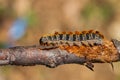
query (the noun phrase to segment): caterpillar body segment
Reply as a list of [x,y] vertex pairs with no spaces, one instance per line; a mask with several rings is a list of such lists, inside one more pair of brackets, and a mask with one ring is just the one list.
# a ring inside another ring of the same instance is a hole
[[54,34],[50,35],[42,36],[39,41],[41,46],[43,46],[47,48],[49,46],[51,46],[51,48],[54,47],[60,47],[58,46],[63,45],[74,46],[72,45],[79,46],[80,48],[81,45],[88,46],[101,45],[102,43],[103,38],[104,40],[104,36],[97,31],[89,30],[91,31],[86,31],[78,32],[80,31],[70,32],[62,32],[64,33],[55,32]]

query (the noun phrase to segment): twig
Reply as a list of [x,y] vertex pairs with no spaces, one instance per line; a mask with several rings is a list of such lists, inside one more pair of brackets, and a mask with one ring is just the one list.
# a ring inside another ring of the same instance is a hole
[[0,65],[16,65],[29,66],[38,64],[41,65],[45,65],[49,67],[53,68],[59,65],[65,64],[78,63],[76,64],[86,65],[89,69],[93,70],[93,66],[94,67],[92,63],[102,63],[109,62],[107,63],[116,62],[120,60],[119,53],[116,46],[115,46],[116,44],[113,39],[112,41],[104,40],[103,45],[95,46],[83,46],[79,47],[75,46],[66,46],[47,50],[42,50],[41,51],[40,46],[23,46],[19,46],[6,49],[0,49]]
[[37,46],[25,46],[27,47],[21,46],[16,46],[18,47],[14,47],[7,49],[1,49],[0,52],[0,65],[18,65],[29,66],[38,64],[43,65],[45,65],[52,68],[52,67],[56,67],[57,65],[64,64],[74,63],[83,64],[85,61],[84,57],[81,57],[81,58],[73,54],[71,54],[64,50],[59,49],[59,48],[48,50],[39,50],[41,49]]

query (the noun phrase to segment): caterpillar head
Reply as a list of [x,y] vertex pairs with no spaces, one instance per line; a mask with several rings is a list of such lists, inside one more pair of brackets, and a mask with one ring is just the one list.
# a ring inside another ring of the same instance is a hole
[[47,37],[41,37],[39,41],[40,45],[41,44],[47,43],[48,39],[47,41]]

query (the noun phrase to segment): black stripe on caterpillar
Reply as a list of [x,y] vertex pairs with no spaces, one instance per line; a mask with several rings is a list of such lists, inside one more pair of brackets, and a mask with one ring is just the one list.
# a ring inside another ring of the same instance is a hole
[[81,45],[88,46],[101,45],[102,43],[102,39],[104,39],[104,36],[103,35],[99,33],[99,31],[90,30],[88,31],[81,31],[83,32],[76,31],[72,33],[73,32],[67,32],[69,33],[65,32],[60,33],[56,32],[52,35],[50,35],[42,36],[39,41],[40,45],[44,47],[45,48],[52,48],[57,47],[61,45],[65,45],[74,46],[72,45],[81,46]]

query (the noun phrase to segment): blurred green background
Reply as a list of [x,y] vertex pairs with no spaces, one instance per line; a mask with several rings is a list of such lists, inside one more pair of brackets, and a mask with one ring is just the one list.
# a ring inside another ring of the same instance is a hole
[[[22,46],[22,45],[26,46],[30,45],[39,44],[39,40],[40,36],[45,34],[52,33],[56,31],[74,31],[79,30],[77,31],[87,30],[91,29],[98,30],[105,35],[106,38],[109,39],[113,38],[120,39],[120,9],[120,0],[0,0],[0,48],[5,48],[13,46]],[[71,64],[63,65],[53,69],[48,68],[40,65],[27,67],[17,66],[4,66],[0,67],[0,80],[120,80],[120,63],[118,62],[119,63],[114,63],[115,70],[113,72],[110,64],[95,64],[95,71],[93,72],[83,66],[75,64]]]

